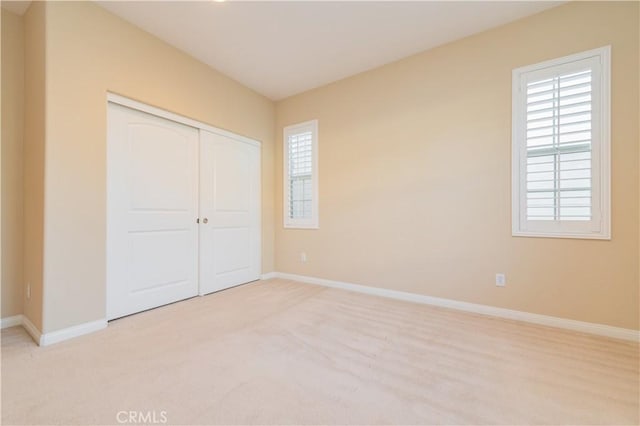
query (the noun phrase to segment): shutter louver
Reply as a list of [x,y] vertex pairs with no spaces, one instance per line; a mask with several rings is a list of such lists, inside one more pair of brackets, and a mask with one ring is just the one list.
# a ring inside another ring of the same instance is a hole
[[312,147],[313,136],[311,131],[304,132],[290,135],[287,142],[288,148],[288,211],[287,213],[290,219],[308,219],[312,218],[312,202],[313,152],[313,145]]
[[592,69],[584,69],[539,80],[529,81],[524,88],[526,96],[526,219],[536,221],[590,221],[592,217]]

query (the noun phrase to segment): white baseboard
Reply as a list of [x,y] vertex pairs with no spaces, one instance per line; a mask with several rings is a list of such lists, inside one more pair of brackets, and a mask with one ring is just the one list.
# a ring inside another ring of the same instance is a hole
[[261,280],[266,280],[278,277],[276,272],[269,272],[261,275]]
[[22,320],[22,325],[23,327],[32,338],[35,342],[37,344],[41,347],[41,340],[42,334],[40,331],[27,317],[23,315]]
[[22,326],[32,338],[36,344],[41,345],[41,338],[42,334],[34,324],[23,314],[18,315],[6,318],[2,318],[1,323],[1,327],[2,329],[14,326]]
[[0,319],[0,329],[4,329],[10,327],[22,325],[23,321],[23,317],[22,313],[17,315]]
[[41,333],[35,325],[24,315],[18,315],[2,319],[1,325],[3,329],[8,327],[21,325],[39,346],[46,346],[103,329],[107,327],[107,321],[106,319],[85,323],[67,328],[48,333]]
[[[640,331],[556,317],[465,302],[399,291],[313,277],[279,272],[269,272],[261,276],[262,280],[279,278],[340,289],[399,300],[442,307],[531,323],[559,328],[636,342],[640,342]],[[107,320],[105,319],[85,323],[48,333],[42,334],[25,315],[17,315],[1,319],[1,329],[21,324],[39,346],[45,346],[97,331],[107,327]]]
[[435,297],[406,292],[360,285],[356,284],[313,277],[277,272],[266,274],[271,278],[280,278],[329,287],[406,301],[442,307],[520,321],[570,330],[636,342],[640,342],[640,331],[610,326],[602,324],[592,323],[514,310]]
[[107,320],[105,319],[89,322],[47,333],[42,334],[40,341],[40,346],[46,346],[76,337],[91,333],[106,328],[107,326]]

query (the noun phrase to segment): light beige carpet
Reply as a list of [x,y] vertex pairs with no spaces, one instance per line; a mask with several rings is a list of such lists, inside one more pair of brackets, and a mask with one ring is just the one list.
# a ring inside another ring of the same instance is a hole
[[154,413],[158,422],[163,412],[169,424],[561,424],[639,424],[639,345],[565,331],[280,280],[273,279],[186,301],[112,322],[106,330],[44,348],[36,347],[19,326],[2,331],[2,424],[118,424],[118,411]]

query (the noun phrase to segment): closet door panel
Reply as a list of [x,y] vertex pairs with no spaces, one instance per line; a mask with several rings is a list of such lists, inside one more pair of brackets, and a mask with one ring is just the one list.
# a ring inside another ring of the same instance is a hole
[[107,213],[107,318],[112,319],[195,296],[198,288],[197,192],[198,178],[198,129],[125,107],[110,103],[108,108]]
[[224,135],[201,130],[200,135],[200,294],[206,294],[259,279],[260,269],[260,148],[252,144],[241,142]]

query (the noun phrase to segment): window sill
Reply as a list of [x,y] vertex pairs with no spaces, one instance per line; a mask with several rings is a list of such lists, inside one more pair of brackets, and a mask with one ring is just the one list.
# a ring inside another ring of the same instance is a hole
[[284,228],[287,229],[300,229],[315,230],[319,229],[319,228],[318,224],[284,224]]
[[611,234],[603,234],[599,233],[589,234],[563,233],[554,233],[536,232],[532,232],[512,231],[512,237],[554,238],[571,239],[584,239],[607,240],[611,240]]

